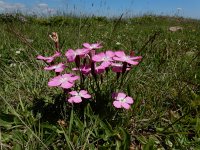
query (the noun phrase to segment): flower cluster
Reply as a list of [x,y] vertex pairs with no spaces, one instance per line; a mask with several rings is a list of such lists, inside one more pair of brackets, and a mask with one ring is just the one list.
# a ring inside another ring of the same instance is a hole
[[[96,53],[96,50],[102,48],[100,43],[91,44],[87,43],[83,43],[83,48],[74,50],[73,49],[69,49],[66,51],[64,56],[57,50],[54,55],[49,57],[40,56],[42,55],[37,56],[37,59],[45,61],[48,65],[48,62],[50,65],[45,67],[44,70],[52,70],[56,72],[56,76],[50,79],[47,86],[54,87],[59,87],[63,88],[67,95],[67,101],[70,103],[79,103],[86,99],[92,99],[92,97],[88,92],[90,89],[82,85],[77,86],[76,81],[78,80],[83,81],[79,84],[83,84],[84,79],[93,77],[97,81],[97,76],[102,75],[106,71],[110,70],[118,75],[123,75],[124,73],[128,73],[131,68],[139,64],[139,63],[142,58],[141,56],[134,56],[133,52],[128,56],[123,50],[116,51],[108,50],[104,52]],[[131,104],[133,104],[134,100],[122,92],[114,92],[111,97],[114,99],[113,103],[114,107],[118,108],[122,108],[129,109]],[[65,62],[61,62],[57,64],[55,60],[56,58],[63,56],[67,60]],[[75,66],[69,64],[74,62]],[[119,89],[115,89],[115,91],[119,91]],[[68,66],[73,66],[71,68]],[[69,72],[70,68],[72,70]],[[76,71],[73,73],[71,72]]]

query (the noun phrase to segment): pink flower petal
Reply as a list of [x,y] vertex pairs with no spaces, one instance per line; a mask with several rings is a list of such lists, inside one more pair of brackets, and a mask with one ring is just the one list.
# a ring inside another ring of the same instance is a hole
[[48,82],[48,86],[52,87],[55,86],[59,86],[61,83],[55,80],[50,81]]
[[63,73],[62,78],[69,78],[73,75],[71,74],[64,74]]
[[69,97],[68,102],[73,103],[78,103],[82,102],[82,100],[80,96],[74,96],[70,98]]
[[50,63],[55,59],[52,57],[48,57],[50,58],[46,59],[46,62]]
[[64,67],[60,67],[62,68],[57,68],[56,67],[55,72],[62,72],[64,69]]
[[126,94],[122,93],[118,93],[116,99],[116,100],[120,100],[125,98],[126,96]]
[[83,101],[82,100],[80,96],[73,96],[75,97],[71,97],[73,98],[73,102],[75,103],[79,103]]
[[90,48],[90,44],[88,43],[84,43],[83,46],[87,48]]
[[82,95],[89,93],[85,90],[80,90],[79,94]]
[[75,96],[79,94],[78,93],[77,91],[72,91],[68,93],[70,93],[70,94]]
[[111,62],[107,61],[103,62],[100,66],[100,67],[105,68],[109,67],[111,64]]
[[126,103],[121,103],[122,107],[126,109],[129,109],[130,107],[130,105]]
[[76,76],[74,75],[69,78],[71,79],[69,80],[74,81],[79,79],[79,76]]
[[115,54],[117,57],[122,57],[127,55],[123,52],[125,51],[116,51]]
[[127,96],[126,99],[125,97],[126,103],[131,104],[133,104],[134,101],[133,100],[131,97]]
[[45,70],[53,70],[54,68],[54,66],[48,66],[43,69]]
[[85,95],[81,95],[81,97],[88,99],[91,98],[91,95],[87,94],[83,94]]
[[74,83],[72,83],[67,81],[62,83],[61,82],[61,87],[65,89],[69,89],[69,88],[73,87]]
[[51,79],[50,80],[48,83],[48,86],[59,86],[61,84],[60,80],[61,76],[57,76]]
[[129,60],[126,61],[126,62],[133,65],[138,65],[139,63],[140,62]]
[[72,97],[68,99],[69,104],[70,103],[73,103],[73,98]]
[[106,56],[113,58],[111,57],[115,56],[115,53],[113,51],[109,51],[109,50],[105,52],[106,54]]
[[69,62],[74,62],[75,60],[76,54],[74,50],[70,49],[65,53],[65,55],[67,58]]
[[46,60],[47,58],[41,55],[37,56],[37,59]]
[[131,60],[141,60],[142,58],[142,56],[138,56],[134,57],[131,57]]
[[100,53],[98,54],[93,56],[92,59],[94,62],[100,62],[104,60],[102,59],[106,56],[105,55],[104,53]]
[[114,101],[113,104],[116,108],[121,108],[122,106],[121,102],[117,101]]

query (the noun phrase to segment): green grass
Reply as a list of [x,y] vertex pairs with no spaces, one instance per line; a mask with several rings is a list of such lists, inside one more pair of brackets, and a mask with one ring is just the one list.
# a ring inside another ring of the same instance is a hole
[[[7,18],[1,15],[0,22],[1,33],[0,38],[0,125],[0,149],[28,149],[32,150],[39,149],[72,149],[76,150],[91,149],[128,149],[131,147],[137,149],[200,149],[200,70],[199,66],[200,44],[200,21],[188,19],[172,17],[146,16],[128,19],[108,19],[101,17],[88,18],[68,17],[37,18],[31,17],[27,17],[27,22],[22,22],[15,18]],[[48,72],[43,71],[44,64],[36,59],[37,54],[47,55],[52,55],[54,51],[54,45],[47,35],[54,31],[58,32],[63,55],[68,48],[75,49],[82,46],[84,42],[94,43],[98,41],[103,43],[104,49],[118,50],[122,49],[126,51],[134,50],[137,55],[143,56],[143,60],[138,67],[134,68],[124,86],[125,90],[136,100],[130,111],[119,111],[117,115],[110,119],[106,118],[94,113],[88,105],[81,113],[67,104],[63,99],[62,91],[56,88],[48,88],[47,83],[52,74]],[[175,32],[171,32],[167,29],[171,26],[182,26],[183,30]],[[26,40],[31,38],[33,42]],[[20,50],[20,54],[15,53]]]

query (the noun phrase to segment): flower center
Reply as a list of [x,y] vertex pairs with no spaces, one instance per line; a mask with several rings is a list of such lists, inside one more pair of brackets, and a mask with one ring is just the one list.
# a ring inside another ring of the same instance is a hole
[[126,99],[124,98],[119,99],[120,102],[126,102]]
[[62,83],[67,81],[69,79],[65,78],[61,78],[60,81]]
[[91,45],[90,48],[93,49],[95,48],[95,45]]
[[124,56],[124,60],[126,61],[130,59],[130,57],[128,56]]
[[54,66],[53,65],[53,69],[56,69],[61,67],[58,65]]
[[79,93],[77,93],[77,96],[81,97],[83,96]]
[[103,59],[103,61],[109,61],[109,57],[105,56]]

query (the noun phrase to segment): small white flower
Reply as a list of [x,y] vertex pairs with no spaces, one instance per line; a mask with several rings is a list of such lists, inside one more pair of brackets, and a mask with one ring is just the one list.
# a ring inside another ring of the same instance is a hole
[[10,67],[15,67],[16,65],[16,63],[12,63],[11,62]]
[[121,45],[121,43],[120,42],[116,42],[116,45]]
[[19,54],[20,54],[21,51],[17,51],[14,53]]

